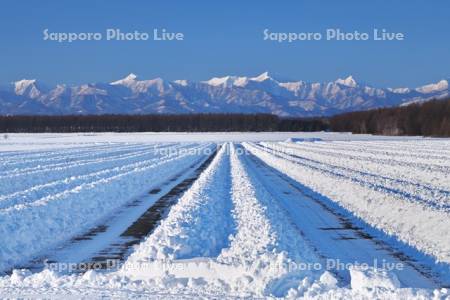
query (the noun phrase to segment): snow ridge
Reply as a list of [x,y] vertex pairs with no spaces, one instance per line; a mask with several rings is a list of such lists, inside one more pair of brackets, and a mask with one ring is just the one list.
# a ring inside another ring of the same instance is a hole
[[[228,147],[223,145],[212,162],[188,191],[181,197],[176,205],[171,209],[169,214],[155,230],[136,250],[129,258],[129,262],[137,261],[142,262],[155,260],[180,259],[195,257],[210,257],[217,256],[221,249],[227,246],[231,223],[229,216],[229,209],[231,205],[228,194],[228,186],[226,179],[229,175],[229,158],[226,154]],[[217,182],[223,183],[218,186]]]

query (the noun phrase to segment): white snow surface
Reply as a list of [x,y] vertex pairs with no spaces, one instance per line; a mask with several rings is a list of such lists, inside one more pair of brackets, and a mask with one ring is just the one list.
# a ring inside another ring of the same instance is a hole
[[0,143],[0,270],[21,264],[100,222],[116,209],[199,160],[205,158],[205,149],[211,149],[218,143],[223,145],[214,159],[193,184],[181,197],[152,233],[133,249],[120,270],[64,274],[46,269],[36,273],[18,269],[0,277],[0,298],[116,298],[185,299],[210,298],[233,299],[243,297],[255,298],[358,299],[450,299],[448,288],[427,289],[401,285],[394,271],[351,266],[349,283],[344,283],[334,274],[325,270],[301,270],[291,268],[292,264],[309,264],[322,263],[323,259],[277,199],[271,191],[274,186],[265,185],[250,158],[252,154],[269,166],[338,204],[366,222],[448,266],[450,259],[449,207],[450,141],[446,139],[376,137],[329,133],[231,133],[185,134],[181,133],[155,134],[11,134]]

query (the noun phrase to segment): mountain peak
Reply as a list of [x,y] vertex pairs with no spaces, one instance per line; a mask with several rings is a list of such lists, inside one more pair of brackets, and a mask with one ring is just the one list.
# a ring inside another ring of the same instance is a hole
[[36,83],[37,80],[35,79],[21,79],[23,80],[19,80],[13,83],[17,84],[15,85],[20,84],[32,84]]
[[355,87],[359,84],[357,82],[352,75],[349,75],[347,78],[343,79],[340,78],[335,81],[337,83],[346,86],[351,87]]
[[35,79],[23,79],[13,83],[14,85],[14,90],[17,95],[23,95],[28,94],[29,98],[34,98],[38,97],[41,93],[37,86],[37,80]]
[[437,86],[441,89],[447,89],[449,86],[448,80],[442,79],[444,80],[439,81],[437,84]]
[[131,73],[124,79],[127,80],[135,80],[137,79],[137,75],[133,74],[135,73]]
[[232,80],[231,76],[227,76],[223,77],[214,77],[209,80],[204,83],[206,83],[212,86],[220,86],[222,85],[227,86],[232,85]]
[[174,83],[175,83],[182,86],[187,86],[189,85],[189,81],[187,80],[181,79],[183,80],[175,80]]
[[110,83],[110,84],[114,85],[127,83],[132,82],[137,80],[137,75],[133,74],[135,73],[131,73],[124,78]]
[[265,80],[274,79],[268,74],[270,73],[266,71],[255,77],[248,77],[242,76],[244,77],[234,76],[214,77],[209,80],[203,82],[212,86],[216,86],[231,87],[233,86],[242,87],[246,86],[249,81],[260,82],[267,81]]
[[37,79],[24,79],[17,81],[13,83],[15,87],[16,92],[23,90],[29,87],[30,86],[35,85],[37,81],[35,80]]
[[223,77],[214,77],[209,80],[203,82],[205,83],[212,86],[221,86],[226,87],[239,86],[241,87],[246,85],[248,78],[246,77],[230,76],[227,76]]
[[443,79],[436,83],[425,85],[416,89],[418,91],[422,93],[428,93],[437,92],[445,90],[449,88],[449,85],[448,80]]
[[260,81],[258,82],[264,81],[268,79],[271,79],[270,75],[269,77],[269,73],[270,72],[266,71],[262,73],[256,77],[251,78],[251,80],[256,81]]

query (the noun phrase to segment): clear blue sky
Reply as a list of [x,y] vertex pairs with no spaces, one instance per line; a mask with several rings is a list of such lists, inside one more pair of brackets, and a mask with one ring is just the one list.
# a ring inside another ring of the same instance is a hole
[[[312,81],[327,81],[350,74],[376,86],[415,86],[450,77],[450,0],[370,1],[353,0],[339,1],[294,1],[173,1],[169,0],[159,1],[97,1],[93,0],[61,1],[1,0],[0,5],[0,84],[24,78],[36,78],[49,84],[62,83],[74,84],[84,82],[111,81],[133,72],[144,78],[162,77],[171,80],[180,79],[203,80],[210,77],[231,74],[252,76],[267,70],[282,77]],[[273,31],[323,31],[327,28],[341,28],[348,31],[371,31],[375,27],[406,33],[406,40],[401,42],[333,42],[329,41],[285,43],[281,44],[263,41],[263,29],[268,28]],[[156,43],[152,41],[119,42],[103,41],[62,44],[42,40],[44,28],[59,32],[103,32],[107,28],[119,28],[124,31],[131,30],[150,31],[154,28],[185,32],[184,42],[166,43]]]

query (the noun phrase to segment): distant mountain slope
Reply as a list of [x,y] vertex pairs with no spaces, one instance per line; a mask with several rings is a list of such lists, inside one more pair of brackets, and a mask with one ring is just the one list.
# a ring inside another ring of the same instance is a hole
[[307,116],[330,115],[351,111],[390,106],[396,106],[425,101],[435,98],[443,98],[450,95],[448,80],[412,89],[408,88],[375,88],[357,81],[351,76],[331,82],[313,83],[303,81],[283,82],[274,79],[267,72],[255,77],[228,76],[200,82],[193,82],[185,80],[167,81],[160,78],[148,80],[140,80],[136,75],[131,74],[124,78],[110,83],[98,83],[75,86],[58,85],[50,88],[36,80],[21,80],[5,86],[0,86],[0,114],[6,115],[29,114],[116,114],[181,113],[270,113],[282,116]]

